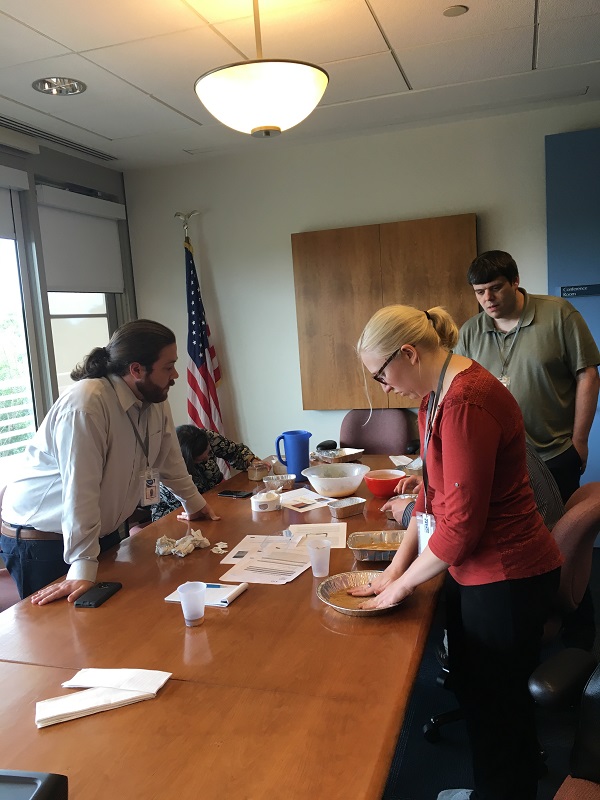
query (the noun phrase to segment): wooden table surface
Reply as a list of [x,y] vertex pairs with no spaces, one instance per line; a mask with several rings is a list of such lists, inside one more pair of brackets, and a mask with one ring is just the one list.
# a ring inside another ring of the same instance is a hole
[[[171,514],[124,541],[116,552],[103,554],[98,579],[122,581],[124,588],[99,609],[76,609],[62,600],[40,608],[26,600],[0,614],[0,675],[3,679],[2,728],[14,726],[14,735],[3,737],[2,768],[68,773],[74,799],[91,800],[109,795],[126,799],[155,797],[164,800],[199,797],[216,800],[278,798],[379,798],[383,790],[406,706],[427,637],[441,578],[428,582],[394,612],[374,618],[357,618],[340,614],[319,601],[315,591],[320,581],[308,571],[284,587],[253,584],[227,609],[207,608],[204,626],[186,629],[179,604],[166,603],[163,598],[186,580],[217,581],[229,567],[207,548],[182,558],[154,555],[155,539],[166,534],[178,539],[188,527]],[[67,692],[59,684],[83,667],[130,667],[165,670],[174,673],[156,699],[37,731],[34,722],[34,701]],[[327,508],[309,512],[251,512],[250,501],[217,497],[217,488],[206,495],[221,521],[191,523],[213,543],[226,540],[232,547],[248,533],[274,534],[294,523],[331,521]],[[369,498],[365,514],[347,518],[348,532],[396,527],[379,510],[382,503],[361,486],[357,494]],[[375,566],[370,562],[354,562],[351,550],[333,549],[330,573]],[[228,481],[228,488],[254,487],[243,473]],[[373,466],[390,465],[386,456],[363,459]]]

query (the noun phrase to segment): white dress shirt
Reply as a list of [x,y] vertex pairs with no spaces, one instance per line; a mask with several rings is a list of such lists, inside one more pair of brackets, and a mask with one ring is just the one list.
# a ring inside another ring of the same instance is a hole
[[[194,514],[207,504],[188,473],[181,453],[168,402],[155,404],[139,401],[125,382],[116,375],[109,378],[84,379],[76,383],[56,401],[27,447],[19,475],[7,487],[2,506],[2,518],[10,524],[30,526],[42,531],[62,532],[64,539],[64,558],[69,567],[67,579],[96,580],[99,538],[114,531],[130,516],[141,499],[141,477],[147,465],[159,471],[159,479],[175,493],[188,513]],[[142,442],[148,441],[148,462],[131,423],[136,425]]]

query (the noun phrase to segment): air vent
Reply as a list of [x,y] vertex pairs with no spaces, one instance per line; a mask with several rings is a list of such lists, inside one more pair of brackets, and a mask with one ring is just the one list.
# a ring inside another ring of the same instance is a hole
[[0,116],[0,125],[11,130],[57,144],[103,161],[114,161],[118,160],[116,157],[64,138],[38,129],[23,123],[7,118]]

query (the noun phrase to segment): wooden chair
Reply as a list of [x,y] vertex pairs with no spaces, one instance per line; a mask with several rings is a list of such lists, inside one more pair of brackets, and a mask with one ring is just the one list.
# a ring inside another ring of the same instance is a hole
[[340,432],[340,447],[361,448],[368,454],[375,454],[398,455],[406,453],[410,439],[409,412],[403,409],[389,408],[385,409],[354,409],[348,412],[342,420]]

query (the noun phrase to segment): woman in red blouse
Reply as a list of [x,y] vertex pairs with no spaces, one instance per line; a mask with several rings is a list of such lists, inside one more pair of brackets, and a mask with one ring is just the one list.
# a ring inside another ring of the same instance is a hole
[[543,626],[559,581],[561,554],[537,510],[527,474],[524,425],[520,409],[508,389],[476,362],[450,352],[457,340],[457,327],[444,309],[437,307],[424,312],[411,307],[395,305],[378,310],[364,329],[357,348],[365,368],[385,391],[420,400],[419,423],[425,477],[404,539],[392,562],[369,587],[353,590],[353,594],[376,595],[362,605],[367,608],[385,607],[408,597],[418,585],[448,570],[447,602],[449,663],[454,688],[466,719],[473,758],[475,790],[448,790],[439,794],[439,800],[535,800],[537,788],[538,749],[533,706],[526,683],[538,660]]

